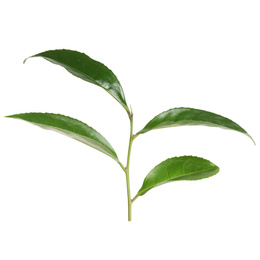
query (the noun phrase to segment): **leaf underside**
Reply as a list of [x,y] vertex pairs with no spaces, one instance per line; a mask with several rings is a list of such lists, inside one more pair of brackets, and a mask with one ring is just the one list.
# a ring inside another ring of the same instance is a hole
[[251,138],[254,143],[254,141],[250,135],[240,126],[236,123],[229,119],[220,115],[210,112],[202,110],[190,108],[173,108],[158,115],[153,118],[142,130],[137,133],[137,135],[147,132],[151,130],[171,127],[189,125],[201,125],[214,127],[218,127],[232,130],[237,131],[246,135]]
[[159,164],[154,168],[150,171],[144,180],[143,184],[140,190],[138,191],[137,196],[141,196],[151,189],[162,184],[174,181],[185,180],[198,180],[212,176],[219,172],[219,167],[207,160],[202,158],[191,156],[183,156],[181,157],[176,157],[168,159]]
[[86,81],[94,84],[104,89],[118,101],[125,109],[129,114],[129,110],[126,102],[124,93],[121,85],[114,73],[103,64],[90,58],[90,57],[83,53],[75,51],[63,49],[57,50],[51,50],[34,55],[28,58],[35,57],[41,57],[53,63],[61,66],[65,68],[69,72],[75,76],[80,78]]
[[114,150],[110,144],[102,135],[92,128],[86,124],[76,119],[66,116],[58,114],[44,113],[24,113],[22,114],[18,114],[6,116],[12,118],[21,119],[31,123],[48,130],[52,130],[60,133],[90,146],[106,154],[111,157],[118,162],[118,157]]

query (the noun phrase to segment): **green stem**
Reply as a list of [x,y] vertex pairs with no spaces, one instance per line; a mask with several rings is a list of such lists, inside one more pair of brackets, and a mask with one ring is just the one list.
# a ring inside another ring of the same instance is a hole
[[132,199],[132,203],[137,199],[139,195],[138,194]]
[[127,188],[127,192],[128,208],[128,221],[131,221],[132,215],[132,204],[130,190],[130,183],[129,176],[129,172],[126,172],[126,176]]
[[127,160],[127,165],[125,171],[126,175],[127,191],[128,209],[128,221],[131,221],[132,211],[132,203],[130,189],[130,180],[129,175],[130,159],[132,144],[134,138],[133,137],[133,115],[132,110],[129,116],[130,120],[130,135],[128,151]]
[[124,172],[126,172],[126,169],[120,161],[118,161],[118,163]]

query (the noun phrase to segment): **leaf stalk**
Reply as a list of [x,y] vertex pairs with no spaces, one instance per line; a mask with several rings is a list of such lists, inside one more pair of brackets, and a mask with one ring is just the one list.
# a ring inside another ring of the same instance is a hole
[[132,204],[138,197],[138,194],[136,194],[136,196],[131,200]]

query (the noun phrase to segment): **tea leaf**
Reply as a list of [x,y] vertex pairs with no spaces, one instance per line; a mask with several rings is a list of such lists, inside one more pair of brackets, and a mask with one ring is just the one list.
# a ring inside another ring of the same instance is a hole
[[51,50],[34,55],[28,58],[35,57],[41,57],[53,63],[61,66],[65,68],[69,72],[75,76],[80,78],[86,81],[94,84],[104,89],[111,95],[124,107],[129,115],[129,109],[126,102],[123,90],[117,78],[114,73],[103,64],[90,58],[90,57],[85,54],[76,51],[61,49],[59,50]]
[[34,124],[38,126],[48,130],[52,130],[58,132],[74,139],[90,146],[106,154],[111,157],[118,162],[118,157],[114,150],[110,144],[102,135],[92,128],[86,124],[76,119],[66,116],[58,114],[44,113],[24,113],[22,114],[18,114],[6,116],[12,118],[21,119]]
[[173,108],[160,114],[156,116],[140,131],[136,135],[136,136],[140,134],[145,133],[151,130],[170,127],[188,125],[201,125],[208,126],[217,127],[234,130],[242,133],[246,135],[251,138],[254,143],[253,138],[240,126],[231,120],[227,118],[217,114],[210,112],[202,110],[190,108]]
[[197,157],[191,156],[183,156],[181,157],[176,157],[168,159],[159,164],[153,169],[149,172],[145,179],[141,188],[138,192],[136,196],[141,196],[151,189],[162,184],[174,181],[183,180],[198,180],[212,176],[218,173],[220,169],[216,165],[205,159]]

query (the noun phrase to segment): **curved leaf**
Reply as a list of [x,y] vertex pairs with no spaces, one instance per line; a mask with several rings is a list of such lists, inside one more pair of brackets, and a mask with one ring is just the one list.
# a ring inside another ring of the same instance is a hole
[[141,196],[151,189],[159,185],[170,182],[174,181],[183,180],[198,180],[212,176],[218,173],[220,169],[216,165],[205,159],[197,157],[191,156],[184,156],[180,157],[176,157],[168,159],[164,161],[151,170],[144,180],[143,184],[141,188],[138,192],[136,196]]
[[112,71],[103,64],[90,58],[86,54],[75,51],[62,49],[60,50],[52,50],[44,52],[34,55],[28,58],[35,57],[41,57],[53,63],[61,66],[65,68],[69,72],[74,75],[88,82],[92,83],[101,87],[107,91],[111,95],[122,105],[129,114],[129,110],[126,102],[123,90],[117,78]]
[[99,133],[95,130],[84,123],[76,119],[66,116],[58,114],[44,113],[25,113],[21,114],[17,114],[8,116],[6,117],[21,119],[34,124],[48,130],[53,130],[60,133],[79,141],[92,147],[106,154],[114,159],[118,162],[118,157],[114,150],[108,141]]
[[240,126],[231,120],[227,118],[217,114],[210,112],[202,110],[190,108],[173,108],[160,114],[156,116],[140,131],[136,135],[142,134],[147,132],[151,130],[170,127],[188,125],[202,125],[222,128],[234,130],[245,134],[251,138],[254,143],[254,141],[250,135]]

